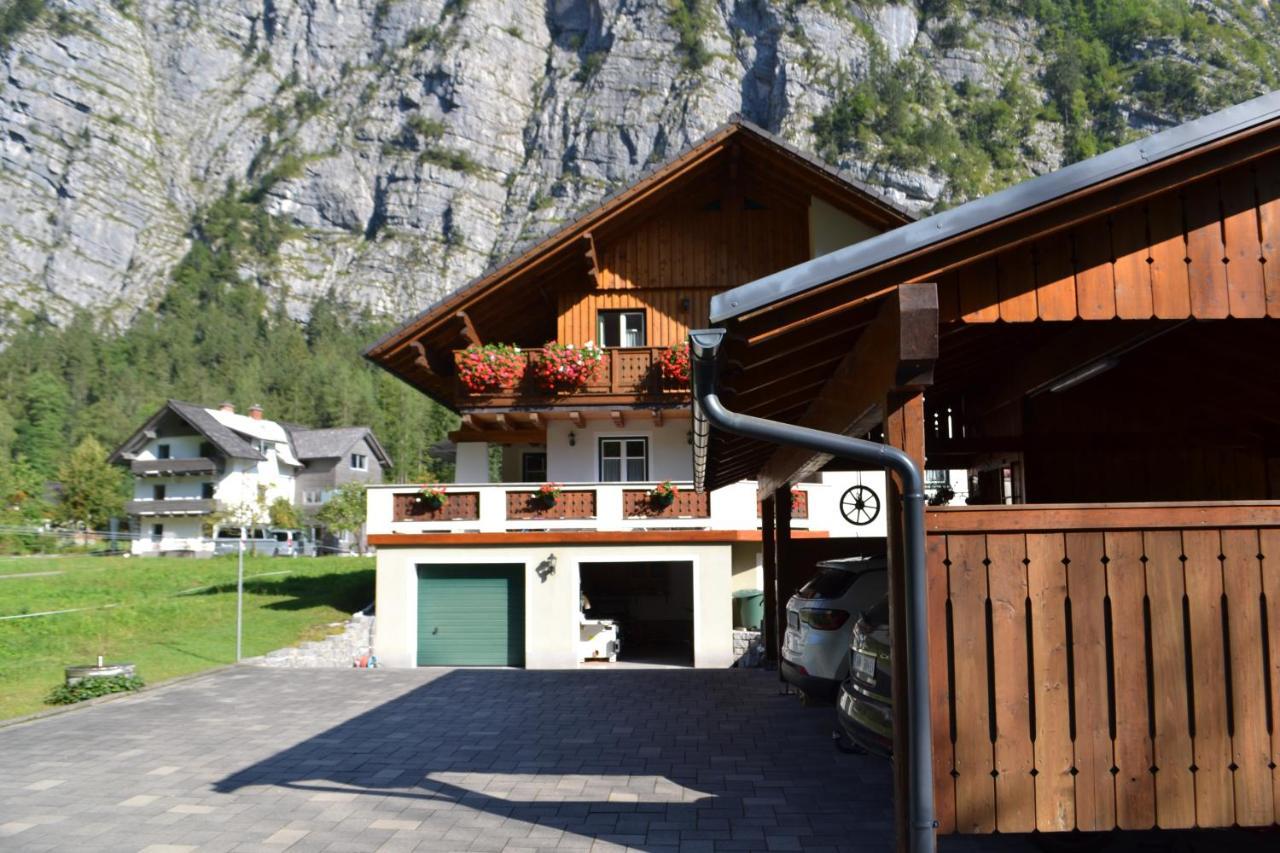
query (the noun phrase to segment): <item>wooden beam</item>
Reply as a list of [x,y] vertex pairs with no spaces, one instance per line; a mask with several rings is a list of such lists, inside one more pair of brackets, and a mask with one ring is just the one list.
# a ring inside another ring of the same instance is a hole
[[494,415],[494,422],[498,429],[502,431],[509,432],[515,428],[505,413],[499,413]]
[[475,430],[464,428],[448,432],[448,438],[456,443],[461,442],[482,442],[490,444],[546,444],[546,432],[542,431],[515,429],[508,431],[486,430]]
[[599,267],[598,256],[592,232],[588,231],[582,235],[581,241],[589,285],[593,290],[599,286]]
[[421,340],[411,342],[409,345],[414,354],[413,363],[420,369],[434,378],[437,375],[431,365],[427,356],[427,351]]
[[[786,603],[790,596],[790,591],[782,586],[782,574],[789,568],[788,577],[794,573],[790,544],[792,540],[791,520],[792,514],[792,504],[789,485],[774,492],[773,502],[775,529],[775,549],[776,549],[773,604],[773,617],[775,628],[775,659],[781,659],[781,646],[784,638],[786,619]],[[780,681],[782,676],[779,670]]]
[[764,593],[764,617],[763,632],[766,660],[776,666],[779,647],[776,605],[777,595],[777,562],[774,499],[771,494],[761,500],[761,525]]
[[536,412],[528,413],[528,421],[530,426],[536,429],[541,430],[545,429],[545,421],[542,415]]
[[459,310],[455,316],[461,323],[460,336],[467,341],[469,346],[480,346],[482,342],[471,319],[465,310]]
[[466,430],[472,432],[483,432],[487,430],[487,424],[481,421],[478,416],[471,414],[462,414],[461,419],[462,427]]
[[[881,423],[884,415],[884,402],[888,393],[896,389],[928,387],[932,382],[934,365],[938,352],[938,307],[936,286],[931,283],[903,285],[885,298],[875,319],[862,333],[837,367],[831,378],[808,406],[798,423],[809,428],[846,435],[862,435]],[[757,478],[759,495],[764,496],[810,475],[829,460],[830,456],[785,446],[775,452]]]
[[654,408],[652,411],[652,416],[654,427],[660,427],[663,425],[664,411],[660,408]]
[[615,426],[622,429],[625,425],[625,415],[623,411],[619,410],[610,410],[610,418]]
[[568,414],[569,419],[574,426],[579,429],[585,428],[585,419],[581,411],[570,411]]
[[[900,853],[906,853],[910,834],[907,808],[909,784],[909,712],[907,696],[909,655],[894,654],[891,661],[892,675],[894,816],[896,847]],[[889,570],[890,641],[893,648],[905,651],[907,647],[904,526],[902,510],[902,484],[895,474],[888,478],[885,506],[886,511]],[[925,464],[924,394],[920,389],[905,392],[891,391],[886,397],[884,423],[885,443],[904,451],[923,471]],[[942,624],[943,614],[932,614],[932,624]]]

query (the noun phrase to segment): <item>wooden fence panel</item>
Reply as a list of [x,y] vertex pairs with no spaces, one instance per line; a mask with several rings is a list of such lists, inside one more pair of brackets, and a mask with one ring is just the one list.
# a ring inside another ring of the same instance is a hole
[[1074,685],[1074,750],[1076,827],[1085,831],[1106,831],[1115,827],[1115,784],[1111,769],[1113,764],[1107,672],[1106,593],[1103,533],[1092,531],[1066,534],[1068,592],[1071,608],[1073,677]]
[[987,545],[994,670],[993,679],[997,736],[994,747],[996,810],[997,825],[1000,832],[1029,832],[1035,829],[1034,755],[1031,734],[1026,617],[1027,582],[1025,537],[1020,533],[988,536]]
[[1257,530],[1222,531],[1223,583],[1227,606],[1232,718],[1232,764],[1235,822],[1241,825],[1256,826],[1272,823],[1275,817],[1270,766],[1270,737],[1267,726],[1266,669],[1264,654],[1266,638],[1262,616],[1262,581],[1258,555],[1261,551]]
[[1115,731],[1114,749],[1116,801],[1116,825],[1123,829],[1148,829],[1155,825],[1155,796],[1148,696],[1148,669],[1146,651],[1147,627],[1144,604],[1146,594],[1142,534],[1136,530],[1105,533],[1107,591],[1111,606]]
[[1194,761],[1190,733],[1183,607],[1184,584],[1180,533],[1176,530],[1151,532],[1144,536],[1147,557],[1146,578],[1150,609],[1153,681],[1155,685],[1153,714],[1155,737],[1153,745],[1156,791],[1156,823],[1162,828],[1183,828],[1195,825],[1195,783],[1191,769]]
[[989,833],[995,830],[993,753],[990,729],[986,616],[987,594],[984,537],[977,535],[951,536],[948,548],[950,588],[954,630],[954,691],[957,713],[965,722],[957,728],[954,750],[954,765],[956,784],[956,821],[958,832]]
[[1067,584],[1063,537],[1061,533],[1035,533],[1027,535],[1028,583],[1031,606],[1034,700],[1036,712],[1035,754],[1037,827],[1042,830],[1066,831],[1075,828],[1075,804],[1073,775],[1073,751],[1070,733],[1070,707],[1066,621]]
[[1145,529],[1050,528],[1066,516],[1047,510],[1044,524],[983,528],[977,516],[951,515],[950,527],[930,534],[927,595],[934,628],[930,633],[935,788],[941,832],[969,833],[1245,826],[1272,825],[1280,814],[1280,736],[1273,712],[1280,704],[1280,526],[1247,521],[1193,527],[1174,511],[1179,523],[1161,527],[1155,515]]

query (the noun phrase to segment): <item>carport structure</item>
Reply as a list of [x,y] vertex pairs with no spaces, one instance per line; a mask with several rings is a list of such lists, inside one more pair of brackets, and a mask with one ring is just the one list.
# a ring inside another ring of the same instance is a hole
[[[720,401],[731,411],[849,436],[878,435],[926,468],[968,468],[974,486],[968,507],[931,508],[927,514],[927,649],[906,649],[901,520],[890,524],[899,839],[905,839],[907,666],[928,666],[934,803],[940,834],[1271,825],[1280,811],[1280,461],[1280,93],[1273,93],[737,288],[713,299],[711,321],[727,332],[717,356]],[[767,585],[790,560],[788,487],[828,461],[823,456],[712,431],[694,463],[701,489],[755,476],[764,502]],[[778,643],[777,591],[768,608],[768,642]]]

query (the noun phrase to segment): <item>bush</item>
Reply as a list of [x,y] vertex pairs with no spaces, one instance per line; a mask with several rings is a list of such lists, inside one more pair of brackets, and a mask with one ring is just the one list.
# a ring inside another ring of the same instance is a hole
[[69,705],[111,694],[138,691],[145,686],[141,678],[134,676],[88,677],[73,685],[60,685],[52,689],[45,701],[51,705]]

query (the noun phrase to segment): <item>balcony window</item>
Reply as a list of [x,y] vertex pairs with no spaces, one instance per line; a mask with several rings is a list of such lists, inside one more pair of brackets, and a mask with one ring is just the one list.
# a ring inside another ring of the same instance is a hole
[[543,452],[524,452],[521,457],[521,482],[530,483],[541,483],[547,481],[547,454]]
[[367,456],[363,454],[352,454],[350,458],[350,466],[352,470],[362,471],[366,471],[368,467],[367,462]]
[[609,438],[600,440],[599,448],[600,470],[599,478],[601,482],[629,482],[644,481],[648,479],[648,440],[644,438]]
[[644,310],[630,310],[626,311],[598,311],[597,335],[600,345],[606,347],[642,347],[646,345],[646,335],[645,314]]
[[161,501],[166,499],[166,486],[162,484],[153,486],[153,500]]
[[205,500],[213,500],[215,493],[215,484],[207,482],[202,484],[201,498]]
[[159,444],[157,447],[157,458],[162,460],[171,458],[171,449],[169,444]]

